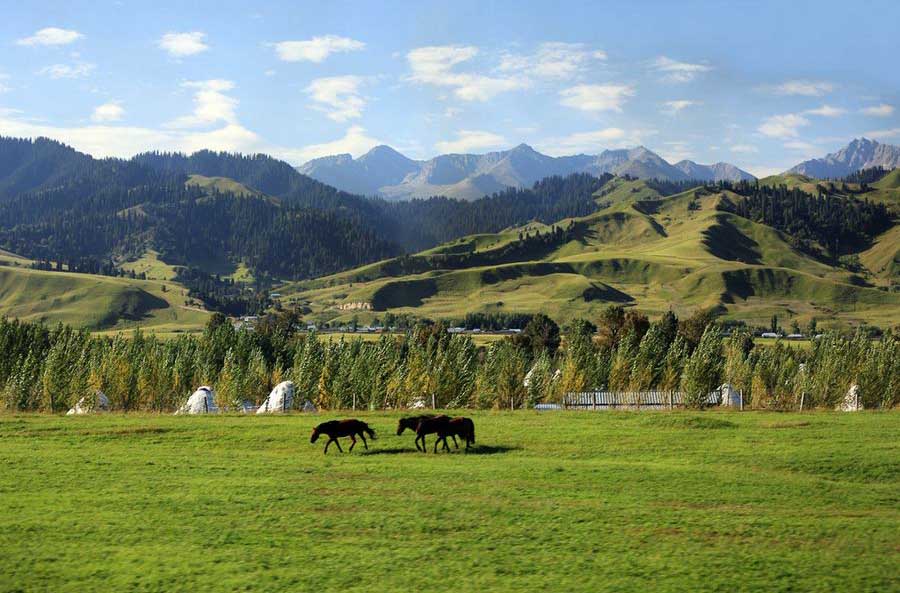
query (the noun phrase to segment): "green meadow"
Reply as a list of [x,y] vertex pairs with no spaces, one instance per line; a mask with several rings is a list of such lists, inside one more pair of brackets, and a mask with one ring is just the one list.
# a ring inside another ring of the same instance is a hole
[[308,443],[313,424],[341,414],[195,417],[114,414],[82,417],[0,415],[0,591],[268,591],[760,591],[897,591],[900,581],[900,423],[899,413],[617,412],[520,412],[470,412],[477,425],[477,446],[470,453],[424,454],[415,452],[411,433],[395,436],[397,413],[359,414],[379,432],[369,451],[321,454],[324,442]]

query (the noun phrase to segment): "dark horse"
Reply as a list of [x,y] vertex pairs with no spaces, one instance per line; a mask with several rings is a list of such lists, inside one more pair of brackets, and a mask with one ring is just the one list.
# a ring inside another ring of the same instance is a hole
[[[413,416],[401,418],[398,422],[397,435],[400,436],[407,429],[416,433],[415,444],[418,451],[426,452],[425,435],[430,434],[437,433],[439,428],[444,422],[449,421],[449,417],[444,415],[425,414],[423,415]],[[423,422],[426,424],[422,427]]]
[[335,420],[324,422],[314,428],[311,437],[310,442],[315,443],[321,434],[327,435],[329,439],[323,452],[327,454],[329,445],[333,442],[337,445],[338,449],[343,453],[340,443],[337,439],[350,436],[352,443],[348,451],[352,451],[356,443],[356,436],[359,436],[362,440],[367,451],[368,448],[365,436],[367,434],[374,440],[376,437],[375,431],[369,427],[366,423],[355,419],[348,419],[344,420]]
[[446,436],[452,436],[457,449],[459,448],[455,438],[458,436],[464,440],[466,445],[466,450],[468,450],[470,445],[475,445],[475,428],[474,423],[469,417],[454,417],[449,421],[447,426],[448,432],[442,435],[438,434],[444,442],[444,447],[449,450],[446,441]]
[[417,429],[417,450],[418,448],[418,440],[422,439],[422,452],[426,451],[424,442],[425,434],[436,433],[437,437],[434,446],[434,452],[437,452],[438,443],[442,443],[444,450],[449,451],[449,447],[447,443],[447,437],[452,437],[457,448],[459,448],[455,436],[461,437],[466,442],[466,449],[475,442],[475,434],[474,423],[471,419],[463,417],[450,418],[446,416],[435,416],[437,417],[420,419]]

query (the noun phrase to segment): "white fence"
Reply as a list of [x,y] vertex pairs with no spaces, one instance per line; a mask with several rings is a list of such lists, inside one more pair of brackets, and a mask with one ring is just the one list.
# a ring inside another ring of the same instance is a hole
[[[574,392],[566,393],[563,399],[563,408],[581,410],[642,409],[672,409],[684,406],[684,393],[679,391],[657,391],[604,391]],[[716,390],[708,394],[702,405],[707,406],[718,406],[722,401],[722,390]]]

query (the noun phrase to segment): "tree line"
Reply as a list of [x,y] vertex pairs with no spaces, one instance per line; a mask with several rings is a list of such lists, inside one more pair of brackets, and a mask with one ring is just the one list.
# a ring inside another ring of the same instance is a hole
[[[789,188],[783,185],[775,186],[760,185],[756,182],[742,181],[737,183],[729,182],[719,182],[715,189],[731,191],[741,196],[740,200],[722,202],[720,208],[756,222],[770,226],[785,232],[795,247],[808,253],[836,260],[840,255],[865,246],[876,236],[891,227],[892,221],[891,216],[884,204],[824,193],[817,196],[809,194],[798,188]],[[825,254],[821,253],[818,245],[825,249]]]
[[807,350],[782,345],[756,346],[750,334],[739,329],[725,338],[711,311],[702,311],[681,320],[670,312],[653,322],[636,310],[610,307],[595,320],[576,320],[562,330],[543,314],[533,316],[520,334],[480,347],[470,337],[449,334],[444,323],[418,324],[401,336],[383,334],[377,341],[331,339],[307,332],[292,313],[266,316],[253,332],[236,330],[223,316],[215,316],[201,335],[164,340],[136,331],[133,336],[100,337],[61,325],[57,327],[0,319],[0,397],[6,411],[63,412],[81,398],[102,390],[115,410],[172,412],[200,385],[212,385],[221,406],[236,409],[245,402],[260,404],[276,383],[290,378],[297,387],[296,406],[308,399],[323,408],[395,408],[423,404],[446,408],[527,408],[543,402],[558,402],[565,393],[601,388],[636,391],[654,389],[683,391],[688,405],[699,406],[708,393],[726,381],[744,392],[746,406],[763,409],[796,409],[802,397],[806,407],[835,407],[853,384],[858,384],[864,406],[889,408],[900,403],[900,339],[890,330],[880,340],[826,333]]

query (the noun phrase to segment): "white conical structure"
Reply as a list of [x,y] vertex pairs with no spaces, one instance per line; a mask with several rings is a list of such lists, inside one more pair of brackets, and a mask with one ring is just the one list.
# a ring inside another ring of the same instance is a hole
[[853,384],[846,394],[842,402],[837,407],[838,410],[848,412],[859,411],[864,409],[861,399],[859,387],[857,384]]
[[201,414],[218,413],[218,408],[215,402],[215,394],[211,387],[207,386],[200,386],[188,399],[183,406],[176,411],[176,414]]
[[294,385],[292,381],[285,381],[275,386],[266,399],[256,411],[257,414],[270,413],[277,413],[289,411],[292,408],[295,390]]
[[316,413],[318,411],[316,407],[310,400],[306,400],[303,405],[301,409],[302,412],[312,413]]
[[93,396],[86,396],[79,399],[75,406],[67,411],[67,415],[79,415],[88,414],[96,412],[104,412],[109,410],[109,400],[105,394],[98,390]]
[[719,389],[721,396],[720,405],[724,406],[737,408],[741,407],[741,393],[729,383],[724,383]]

